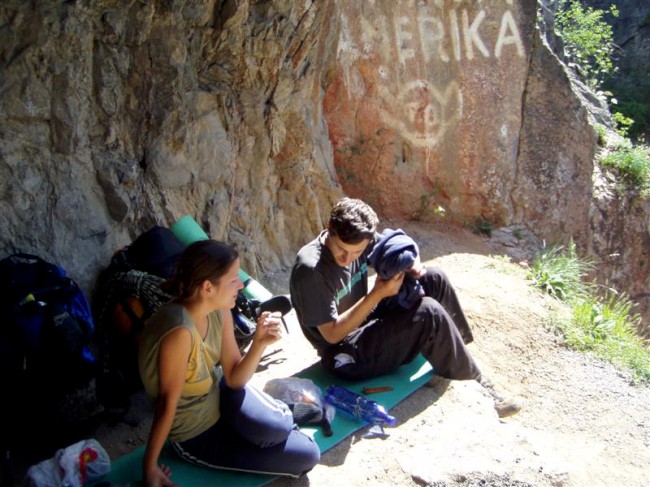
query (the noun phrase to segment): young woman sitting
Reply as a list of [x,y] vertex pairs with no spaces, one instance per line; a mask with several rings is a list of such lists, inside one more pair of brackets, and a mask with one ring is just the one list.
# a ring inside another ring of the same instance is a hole
[[[176,298],[162,307],[146,324],[139,351],[139,370],[147,394],[156,404],[155,413],[144,456],[143,473],[146,486],[172,486],[170,467],[158,463],[162,448],[168,439],[178,455],[185,460],[207,467],[284,475],[298,477],[311,470],[320,458],[319,448],[313,440],[295,427],[291,411],[287,406],[247,384],[257,367],[266,347],[282,338],[280,314],[263,313],[259,319],[252,343],[246,354],[242,357],[235,340],[231,311],[242,283],[238,276],[239,260],[236,250],[226,244],[212,240],[204,240],[189,245],[180,258],[175,275],[168,284],[167,291]],[[223,378],[219,381],[217,365],[221,366]]]

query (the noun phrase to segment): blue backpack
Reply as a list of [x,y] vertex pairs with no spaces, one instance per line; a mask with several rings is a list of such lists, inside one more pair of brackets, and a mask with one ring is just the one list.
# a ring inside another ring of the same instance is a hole
[[50,263],[35,255],[19,253],[0,260],[0,314],[3,318],[0,327],[0,343],[4,353],[3,367],[12,373],[32,373],[54,378],[63,386],[88,379],[92,374],[95,357],[90,348],[94,327],[90,306],[83,292],[73,280],[66,276],[65,270],[58,265]]
[[53,451],[61,447],[61,441],[69,432],[71,423],[64,419],[70,411],[70,404],[64,404],[64,398],[69,394],[90,386],[91,380],[96,374],[96,361],[90,347],[94,329],[90,306],[82,291],[61,267],[29,254],[15,254],[0,260],[0,375],[5,392],[5,400],[0,401],[0,451],[6,460],[7,476],[11,475],[11,457],[15,452],[34,459],[52,455]]

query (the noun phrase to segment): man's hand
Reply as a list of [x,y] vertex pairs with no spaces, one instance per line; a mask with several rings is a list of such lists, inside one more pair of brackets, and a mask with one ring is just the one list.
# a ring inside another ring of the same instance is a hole
[[422,264],[419,257],[417,257],[414,262],[412,267],[407,272],[416,279],[420,279],[422,277],[426,274],[426,265]]
[[400,272],[388,280],[384,280],[379,276],[376,277],[375,283],[371,293],[376,293],[381,299],[392,296],[396,295],[399,291],[402,285],[405,276],[404,272]]
[[384,280],[377,276],[373,287],[370,292],[337,318],[337,320],[318,326],[318,330],[326,341],[331,344],[339,343],[342,340],[350,333],[359,327],[375,308],[383,298],[392,296],[397,294],[403,282],[405,275],[403,272],[397,274],[390,279]]

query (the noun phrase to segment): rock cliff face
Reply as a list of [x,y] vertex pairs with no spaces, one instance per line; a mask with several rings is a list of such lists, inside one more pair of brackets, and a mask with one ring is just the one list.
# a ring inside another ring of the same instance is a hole
[[[9,0],[0,5],[1,70],[0,131],[0,256],[21,249],[61,262],[88,291],[114,251],[155,223],[169,225],[185,213],[194,216],[213,237],[233,242],[242,250],[244,269],[253,274],[291,264],[296,249],[320,229],[332,203],[345,193],[367,199],[382,214],[435,220],[443,210],[449,220],[473,223],[478,216],[496,225],[526,224],[547,241],[564,241],[573,236],[582,248],[606,256],[633,230],[647,246],[648,205],[639,208],[641,229],[620,228],[620,212],[601,212],[595,222],[592,193],[596,139],[591,119],[563,66],[536,27],[537,3],[533,0],[486,2],[435,0],[300,1],[207,0],[54,2]],[[638,288],[647,293],[648,265],[647,257],[637,273]],[[625,259],[616,273],[627,274],[632,264]]]
[[3,255],[17,249],[36,252],[60,262],[89,289],[99,268],[107,264],[112,252],[155,223],[168,225],[187,212],[196,218],[213,237],[232,241],[244,252],[243,264],[250,273],[291,262],[296,247],[309,235],[322,228],[322,216],[341,194],[332,165],[331,148],[321,106],[323,81],[335,58],[336,6],[329,2],[265,2],[200,0],[163,2],[103,1],[81,2],[4,2],[0,10],[2,45],[2,133],[0,245]]

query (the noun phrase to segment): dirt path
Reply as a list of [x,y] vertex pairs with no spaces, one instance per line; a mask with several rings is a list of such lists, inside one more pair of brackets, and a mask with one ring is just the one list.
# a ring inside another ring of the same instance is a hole
[[[650,387],[633,385],[627,375],[595,359],[563,348],[547,328],[553,317],[565,312],[556,302],[531,288],[525,277],[525,268],[493,256],[507,249],[465,230],[404,222],[388,222],[386,226],[403,228],[420,243],[422,258],[442,267],[452,279],[474,331],[475,342],[469,347],[498,390],[524,399],[525,407],[519,415],[499,420],[488,395],[477,383],[453,382],[445,391],[423,388],[392,410],[400,422],[387,439],[363,439],[366,428],[323,455],[322,462],[305,478],[296,480],[280,479],[273,486],[405,486],[410,485],[461,486],[647,486],[650,470]],[[254,381],[260,385],[270,378],[291,375],[317,360],[315,355],[302,336],[294,319],[289,319],[290,333],[273,354],[268,355]],[[102,426],[95,436],[114,457],[142,444],[149,429],[149,409],[142,397],[137,395],[131,416],[141,420],[138,426]],[[263,277],[263,281],[273,292],[287,292],[288,270]]]

